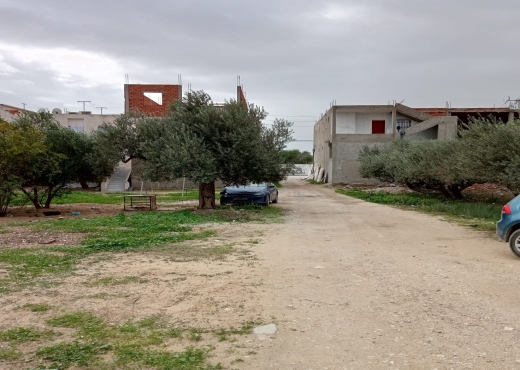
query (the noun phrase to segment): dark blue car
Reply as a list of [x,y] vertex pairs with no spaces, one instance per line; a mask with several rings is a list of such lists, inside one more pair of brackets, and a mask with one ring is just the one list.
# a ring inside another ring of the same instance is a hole
[[220,205],[233,205],[254,204],[267,205],[278,202],[278,191],[275,185],[271,183],[261,183],[257,184],[251,184],[244,186],[227,186],[220,192]]
[[503,207],[501,219],[496,223],[496,232],[503,241],[508,242],[511,249],[516,256],[520,257],[520,195],[516,197]]

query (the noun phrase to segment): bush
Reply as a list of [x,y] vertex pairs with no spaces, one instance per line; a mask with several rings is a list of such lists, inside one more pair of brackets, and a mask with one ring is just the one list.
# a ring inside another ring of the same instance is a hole
[[475,182],[468,172],[461,171],[460,160],[461,150],[456,138],[446,140],[422,140],[418,141],[398,140],[383,148],[364,148],[359,157],[361,163],[360,172],[363,177],[367,178],[374,177],[384,181],[390,181],[405,184],[412,189],[418,191],[437,191],[447,198],[462,198],[461,191]]

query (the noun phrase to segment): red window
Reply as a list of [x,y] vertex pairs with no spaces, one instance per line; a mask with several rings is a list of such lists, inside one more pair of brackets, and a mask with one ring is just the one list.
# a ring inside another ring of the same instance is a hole
[[373,120],[372,123],[372,134],[385,134],[385,120]]

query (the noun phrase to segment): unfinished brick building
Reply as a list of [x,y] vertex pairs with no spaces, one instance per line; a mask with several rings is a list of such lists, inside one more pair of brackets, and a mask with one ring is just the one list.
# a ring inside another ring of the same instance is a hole
[[[136,111],[156,116],[162,116],[166,114],[170,105],[173,101],[182,97],[182,85],[164,84],[125,84],[124,88],[125,104],[125,113]],[[159,96],[155,99],[152,99],[151,96]]]

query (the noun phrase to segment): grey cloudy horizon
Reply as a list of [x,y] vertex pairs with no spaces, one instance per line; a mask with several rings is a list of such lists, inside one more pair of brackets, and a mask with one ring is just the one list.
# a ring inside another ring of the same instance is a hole
[[[25,102],[28,109],[55,108],[79,110],[78,100],[92,100],[91,110],[96,111],[95,107],[108,107],[103,113],[121,113],[124,108],[123,84],[125,74],[130,74],[130,83],[177,83],[177,75],[182,74],[184,92],[189,83],[194,90],[203,89],[219,102],[236,96],[236,76],[240,75],[249,101],[265,108],[270,114],[267,123],[278,117],[294,121],[296,139],[312,140],[312,125],[334,100],[339,104],[386,104],[395,100],[416,107],[444,107],[447,101],[455,107],[504,106],[505,99],[519,97],[519,49],[516,45],[520,29],[520,5],[517,0],[454,0],[450,1],[394,0],[309,1],[267,0],[260,2],[230,0],[152,1],[93,0],[78,2],[50,0],[0,0],[1,29],[0,48],[0,103],[18,106]],[[312,150],[311,142],[291,143],[293,148]]]

